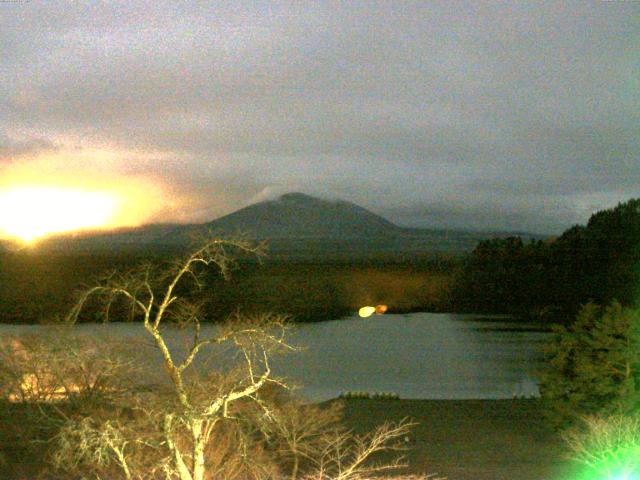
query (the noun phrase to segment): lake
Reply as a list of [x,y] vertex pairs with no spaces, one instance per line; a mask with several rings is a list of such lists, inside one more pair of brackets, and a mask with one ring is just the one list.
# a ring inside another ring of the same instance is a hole
[[[515,395],[530,397],[539,395],[536,379],[543,365],[543,348],[550,334],[517,322],[480,317],[476,315],[413,313],[409,314],[387,314],[364,319],[354,316],[339,320],[294,325],[289,333],[289,342],[300,350],[272,360],[272,369],[275,375],[284,376],[301,385],[300,395],[310,401],[323,401],[348,391],[393,392],[404,398],[437,399],[480,399],[511,398]],[[123,323],[104,325],[78,325],[79,330],[129,339],[146,335],[140,324]],[[0,325],[0,334],[44,328],[40,326]],[[171,343],[175,346],[183,344],[180,331],[171,330]],[[217,328],[211,324],[203,327],[205,333]]]

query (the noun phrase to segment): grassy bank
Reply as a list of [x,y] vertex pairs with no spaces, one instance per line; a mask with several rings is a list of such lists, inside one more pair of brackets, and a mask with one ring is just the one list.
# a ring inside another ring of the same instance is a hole
[[358,432],[365,432],[386,420],[397,421],[407,416],[418,423],[409,439],[407,457],[409,468],[402,473],[437,473],[451,480],[564,480],[576,478],[572,473],[573,467],[564,457],[563,446],[559,435],[546,426],[543,420],[541,407],[536,400],[369,400],[360,399],[345,401],[345,423]]
[[[390,400],[352,399],[344,402],[344,424],[360,433],[368,432],[386,420],[397,421],[407,416],[418,423],[407,442],[407,461],[410,467],[396,474],[436,473],[451,480],[564,480],[577,477],[571,473],[573,468],[563,457],[563,446],[558,434],[549,429],[543,422],[541,406],[534,400]],[[0,464],[1,479],[24,479],[41,470],[37,455],[38,449],[22,450],[0,431],[0,450],[5,465]]]

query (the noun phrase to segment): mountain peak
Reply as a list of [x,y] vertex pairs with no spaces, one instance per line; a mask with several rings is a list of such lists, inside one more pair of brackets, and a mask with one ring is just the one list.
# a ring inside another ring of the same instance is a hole
[[318,201],[319,199],[311,196],[307,194],[300,192],[292,192],[286,193],[281,195],[278,199],[279,201],[288,202],[299,202]]
[[275,199],[274,201],[287,204],[293,204],[301,206],[307,206],[311,207],[318,206],[328,206],[338,204],[343,204],[357,206],[353,203],[338,199],[333,200],[321,198],[300,192],[292,192],[283,194]]

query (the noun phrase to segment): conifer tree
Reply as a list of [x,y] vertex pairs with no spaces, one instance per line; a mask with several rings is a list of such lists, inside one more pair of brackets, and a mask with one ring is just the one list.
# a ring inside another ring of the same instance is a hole
[[624,307],[615,302],[605,308],[592,303],[583,306],[572,326],[555,326],[555,338],[548,350],[548,366],[541,385],[542,396],[547,405],[547,417],[557,427],[568,426],[581,416],[597,414],[601,415],[629,413],[637,409],[640,401],[640,311]]

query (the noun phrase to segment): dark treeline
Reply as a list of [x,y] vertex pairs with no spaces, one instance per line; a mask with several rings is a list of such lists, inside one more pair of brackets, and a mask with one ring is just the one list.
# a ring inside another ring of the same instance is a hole
[[631,305],[637,300],[640,286],[640,198],[620,204],[614,208],[598,212],[591,216],[586,226],[574,226],[555,239],[525,243],[518,237],[482,241],[464,261],[453,291],[452,304],[458,309],[479,312],[500,312],[554,319],[573,318],[581,305],[591,302],[606,305],[617,299],[622,305]]
[[93,285],[99,277],[118,271],[124,271],[144,262],[155,262],[167,255],[174,255],[178,252],[157,251],[152,253],[136,252],[122,252],[118,253],[108,252],[83,252],[58,254],[36,250],[25,249],[15,252],[0,252],[0,323],[36,323],[50,320],[57,316],[63,316],[71,307],[79,291]]
[[208,316],[213,319],[225,318],[237,310],[247,313],[271,312],[289,315],[297,321],[314,321],[338,318],[345,315],[355,313],[361,306],[387,304],[390,312],[406,312],[422,310],[437,311],[446,311],[450,309],[449,301],[454,269],[457,260],[436,257],[413,262],[388,261],[340,262],[336,263],[316,262],[273,262],[258,266],[245,263],[241,265],[226,282],[217,275],[207,279],[208,299]]
[[[359,307],[366,305],[388,304],[391,311],[400,312],[421,310],[442,311],[450,309],[449,294],[457,259],[440,255],[413,256],[409,258],[382,256],[346,261],[294,261],[266,256],[261,263],[254,258],[241,258],[232,269],[230,277],[226,280],[216,273],[207,276],[203,285],[204,295],[194,292],[203,302],[204,318],[214,321],[221,320],[239,311],[245,313],[269,312],[286,314],[298,321],[313,321],[331,319],[356,312]],[[0,254],[0,323],[36,323],[63,316],[68,312],[79,292],[96,283],[98,279],[111,272],[123,272],[144,263],[161,265],[185,252],[153,249],[147,251],[63,253],[34,251],[6,252]],[[83,321],[97,321],[98,304],[93,309],[87,308]],[[114,308],[112,320],[125,319],[127,310]]]

